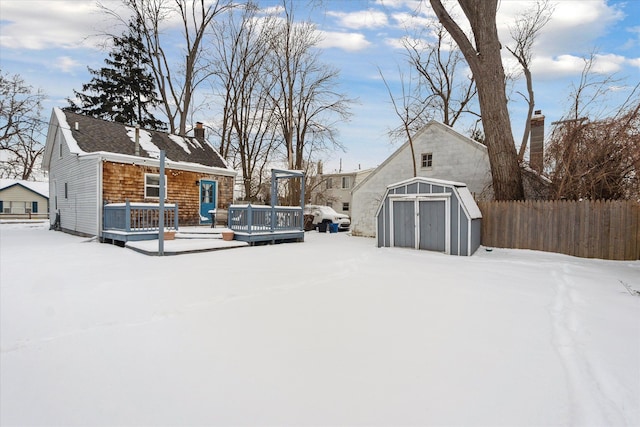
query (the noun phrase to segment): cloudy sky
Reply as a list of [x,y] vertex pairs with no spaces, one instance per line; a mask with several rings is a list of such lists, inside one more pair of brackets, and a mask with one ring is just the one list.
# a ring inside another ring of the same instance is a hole
[[[379,75],[378,67],[392,84],[398,77],[398,67],[408,73],[399,43],[408,26],[428,22],[434,16],[428,6],[413,0],[316,0],[312,9],[309,2],[300,0],[296,16],[313,20],[322,34],[323,60],[341,70],[340,90],[358,101],[352,108],[353,115],[350,122],[340,125],[340,140],[347,150],[328,154],[324,161],[331,170],[342,164],[343,170],[375,167],[398,147],[389,141],[388,130],[399,124],[389,100],[389,95]],[[547,129],[552,121],[560,118],[565,110],[572,83],[577,85],[584,63],[582,58],[596,52],[596,71],[606,74],[614,73],[622,79],[611,91],[611,103],[618,101],[640,80],[640,0],[560,0],[556,2],[553,17],[541,34],[534,48],[533,73],[538,108],[547,116]],[[65,99],[91,79],[86,67],[101,68],[107,55],[101,47],[99,34],[114,25],[98,9],[94,0],[3,0],[0,4],[0,67],[3,73],[20,74],[28,84],[42,89],[48,96],[46,109],[66,106]],[[515,17],[533,5],[534,1],[501,0],[499,14],[499,29],[503,45],[510,43],[508,27],[513,24]],[[527,104],[514,94],[510,107],[516,142],[520,140]],[[504,48],[505,68],[513,67],[513,62]],[[261,0],[260,4],[266,7],[277,5],[278,0]],[[201,120],[209,121],[212,115],[203,110]],[[116,6],[120,0],[104,0],[106,4]],[[462,125],[458,130],[464,133],[467,129]]]

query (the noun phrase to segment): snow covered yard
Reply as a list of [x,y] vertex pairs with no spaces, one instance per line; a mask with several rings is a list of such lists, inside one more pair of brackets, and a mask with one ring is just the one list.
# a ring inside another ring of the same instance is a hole
[[540,252],[496,249],[467,258],[413,250],[377,249],[373,239],[309,232],[304,243],[244,248],[160,258],[48,230],[46,226],[1,224],[0,229],[0,424],[5,425],[438,425],[568,425],[619,426],[640,424],[640,296],[640,262],[590,260]]

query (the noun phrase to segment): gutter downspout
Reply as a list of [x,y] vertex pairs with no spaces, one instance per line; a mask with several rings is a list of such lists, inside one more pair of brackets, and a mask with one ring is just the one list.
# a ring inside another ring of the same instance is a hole
[[103,197],[103,159],[98,157],[97,166],[97,177],[96,190],[97,198],[96,202],[97,206],[97,227],[98,229],[96,235],[99,239],[99,241],[102,241],[103,221],[104,202]]

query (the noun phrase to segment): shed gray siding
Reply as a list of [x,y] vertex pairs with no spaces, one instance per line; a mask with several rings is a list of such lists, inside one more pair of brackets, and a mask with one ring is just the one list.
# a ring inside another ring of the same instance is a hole
[[376,215],[377,247],[411,247],[448,253],[454,255],[472,255],[480,245],[481,219],[480,212],[464,184],[417,177],[400,183],[389,186]]
[[392,210],[393,220],[391,225],[393,230],[394,246],[411,248],[415,247],[415,222],[416,218],[415,213],[415,209],[413,201],[407,201],[399,200],[392,204]]
[[445,223],[446,207],[446,200],[437,200],[433,201],[423,200],[418,200],[419,216],[420,226],[418,230],[419,236],[419,249],[443,252],[446,250],[446,236],[444,224]]

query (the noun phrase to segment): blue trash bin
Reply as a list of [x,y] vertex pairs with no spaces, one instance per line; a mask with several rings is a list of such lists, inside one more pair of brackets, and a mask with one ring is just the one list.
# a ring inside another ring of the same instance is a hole
[[330,229],[330,233],[337,233],[338,231],[338,224],[334,223],[332,223],[329,225]]

